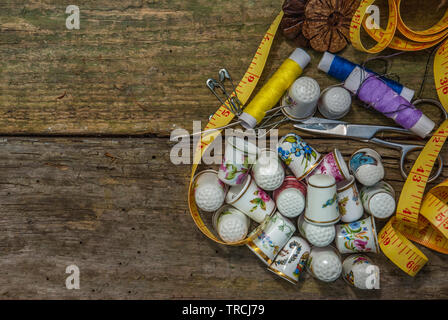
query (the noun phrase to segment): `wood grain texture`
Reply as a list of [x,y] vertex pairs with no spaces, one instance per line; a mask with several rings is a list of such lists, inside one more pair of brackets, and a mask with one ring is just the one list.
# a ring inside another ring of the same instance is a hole
[[[67,30],[65,26],[67,1],[36,1],[1,1],[0,6],[0,111],[0,134],[79,134],[141,134],[168,135],[173,128],[180,127],[191,130],[192,120],[205,120],[217,107],[217,101],[205,87],[205,79],[215,75],[220,67],[227,67],[236,81],[243,76],[258,46],[262,36],[280,9],[282,1],[274,0],[221,1],[217,3],[206,0],[168,0],[76,1],[81,13],[80,30]],[[418,91],[426,64],[427,52],[405,54],[392,60],[390,72],[399,75],[401,83]],[[275,43],[259,87],[268,79],[294,48],[279,35]],[[427,26],[441,16],[442,12],[424,12],[428,19],[420,19],[420,1],[409,0],[404,20],[415,28]],[[309,50],[313,59],[305,74],[316,78],[323,88],[337,82],[316,69],[321,54]],[[358,107],[346,119],[356,121],[365,121],[366,115],[381,123],[383,116],[363,111]],[[341,54],[359,64],[369,56],[350,47]],[[431,70],[424,97],[436,97]],[[440,117],[431,107],[427,112],[431,117]],[[382,70],[382,64],[378,63],[377,70]],[[381,18],[386,19],[385,10]]]
[[[264,265],[245,247],[224,247],[211,242],[198,231],[189,215],[186,200],[190,165],[171,165],[169,134],[175,128],[191,129],[193,120],[205,120],[217,107],[217,101],[204,86],[205,80],[225,65],[236,80],[243,75],[263,35],[280,8],[282,0],[215,1],[201,0],[126,0],[72,1],[81,9],[81,30],[65,29],[67,1],[58,0],[6,1],[0,2],[0,136],[0,211],[0,298],[166,299],[177,298],[278,299],[369,299],[448,298],[448,280],[446,276],[446,256],[422,248],[430,260],[416,278],[408,277],[381,254],[372,257],[381,267],[382,290],[373,292],[357,292],[348,287],[341,279],[330,285],[320,283],[306,275],[299,287],[294,287],[265,270]],[[390,72],[398,74],[402,83],[418,92],[429,52],[405,53],[393,59]],[[346,158],[366,144],[335,139],[321,139],[304,134],[306,140],[324,154],[338,147]],[[404,14],[405,22],[420,29],[428,26],[442,14],[425,9],[425,19],[421,19],[421,1],[408,0]],[[294,48],[280,36],[275,42],[259,88]],[[403,183],[398,170],[398,151],[376,148],[384,158],[388,180],[399,194]],[[358,123],[393,124],[382,116],[355,105],[345,120]],[[81,290],[65,289],[65,268],[71,264],[79,265],[81,272]],[[337,82],[316,70],[321,54],[310,52],[314,59],[305,74],[316,78],[323,88]],[[368,56],[349,47],[341,55],[361,64]],[[431,69],[422,97],[436,97]],[[440,112],[431,107],[424,107],[425,112],[434,119],[440,119]],[[439,5],[437,0],[424,2],[428,8]],[[287,133],[292,127],[288,124],[281,127],[280,134]],[[448,177],[447,168],[436,183]]]
[[[0,141],[2,152],[0,156],[0,251],[0,298],[89,298],[160,299],[183,298],[272,299],[338,299],[369,298],[399,299],[416,298],[427,299],[448,297],[448,280],[446,276],[446,256],[423,248],[430,261],[415,278],[410,278],[380,254],[370,256],[381,268],[381,290],[373,292],[355,292],[341,278],[331,285],[322,284],[306,274],[298,288],[268,272],[256,256],[245,247],[227,247],[215,244],[203,236],[196,228],[188,212],[186,197],[190,167],[186,165],[175,166],[170,163],[169,146],[163,138],[140,139],[46,138],[5,138]],[[398,163],[394,153],[389,150],[378,149],[384,157],[388,180],[399,191],[402,184],[397,168]],[[346,158],[361,145],[357,143],[348,145],[339,140],[310,140],[324,152],[329,151],[337,143]],[[81,290],[70,290],[65,289],[65,269],[70,263],[79,266],[81,273]],[[211,215],[204,215],[205,221],[210,225]],[[448,178],[448,169],[444,170],[444,178]],[[385,223],[378,221],[378,228]]]

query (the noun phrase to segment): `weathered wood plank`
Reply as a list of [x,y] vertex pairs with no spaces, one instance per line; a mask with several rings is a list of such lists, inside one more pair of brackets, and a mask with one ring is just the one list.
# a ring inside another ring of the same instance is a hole
[[[220,1],[218,5],[214,1],[200,0],[191,1],[171,0],[143,1],[133,0],[111,1],[76,1],[81,11],[81,30],[67,30],[65,24],[67,3],[63,1],[2,1],[0,8],[0,134],[153,134],[166,136],[175,127],[191,129],[193,119],[204,121],[217,107],[217,101],[204,86],[205,80],[223,66],[227,67],[235,79],[239,79],[244,73],[265,31],[280,8],[282,1],[274,0]],[[404,54],[393,59],[390,71],[399,75],[402,83],[418,91],[425,68],[427,52]],[[421,19],[420,1],[406,1],[405,21],[416,28],[426,27],[440,16],[442,12],[425,12],[425,19]],[[272,74],[294,48],[280,36],[275,43],[260,86]],[[321,54],[310,51],[313,58],[311,65],[306,71],[306,75],[315,77],[323,88],[336,82],[316,69]],[[366,113],[358,107],[345,119],[356,122],[383,122],[383,116]],[[367,55],[349,48],[342,54],[360,64]],[[431,70],[424,93],[425,97],[436,97]],[[428,108],[430,117],[439,118],[439,112]],[[438,0],[431,0],[426,4],[436,6]]]
[[[215,244],[204,237],[196,228],[188,212],[186,194],[190,166],[170,164],[168,139],[153,138],[149,139],[38,138],[2,138],[0,142],[0,212],[0,298],[164,298],[293,299],[325,299],[382,298],[387,299],[428,298],[443,298],[448,296],[448,280],[446,276],[446,256],[424,249],[430,260],[416,278],[410,278],[380,254],[371,257],[381,266],[382,290],[374,292],[354,292],[341,279],[330,285],[321,284],[306,274],[299,287],[294,287],[267,271],[260,261],[245,247],[232,248]],[[385,159],[388,179],[398,191],[402,184],[397,168],[398,163],[393,151],[379,149]],[[309,140],[323,152],[330,151],[336,141],[345,158],[362,145],[358,143],[345,144],[340,140]],[[65,289],[65,268],[72,263],[78,265],[81,272],[81,290],[70,290]],[[448,177],[448,169],[444,170],[444,178]],[[204,218],[209,224],[210,216]]]

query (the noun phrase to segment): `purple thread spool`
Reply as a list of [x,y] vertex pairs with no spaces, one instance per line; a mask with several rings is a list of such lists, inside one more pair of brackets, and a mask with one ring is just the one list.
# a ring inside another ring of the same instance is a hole
[[377,76],[373,76],[360,68],[356,67],[345,81],[344,86],[346,89],[357,95],[359,99],[376,110],[382,113],[389,118],[393,119],[398,124],[414,133],[424,139],[435,127],[435,123],[430,119],[424,115],[422,111],[418,109],[408,101],[396,93],[381,80]]

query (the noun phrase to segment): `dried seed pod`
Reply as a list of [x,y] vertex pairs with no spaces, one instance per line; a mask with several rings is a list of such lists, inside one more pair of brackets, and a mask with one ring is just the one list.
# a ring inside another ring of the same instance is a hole
[[309,0],[305,10],[305,21],[302,28],[302,33],[310,42],[311,47],[317,51],[323,52],[327,51],[335,53],[344,49],[349,42],[349,30],[352,17],[359,5],[359,1],[355,0]]
[[294,41],[298,46],[305,47],[309,47],[309,41],[303,36],[302,31],[303,23],[305,20],[305,10],[308,0],[285,0],[282,8],[284,12],[284,16],[281,22],[280,27],[282,30],[285,37],[289,39]]

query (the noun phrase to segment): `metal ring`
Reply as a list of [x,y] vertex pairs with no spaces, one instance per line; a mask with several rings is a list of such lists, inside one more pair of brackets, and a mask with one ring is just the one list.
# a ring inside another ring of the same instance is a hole
[[[432,176],[428,179],[427,183],[430,183],[436,180],[441,175],[443,168],[444,162],[443,164],[443,159],[439,153],[437,160],[438,158],[438,164],[439,166],[437,172]],[[401,160],[400,168],[401,172],[402,175],[405,180],[408,178],[408,174],[404,171],[404,165],[405,157],[402,157]]]

